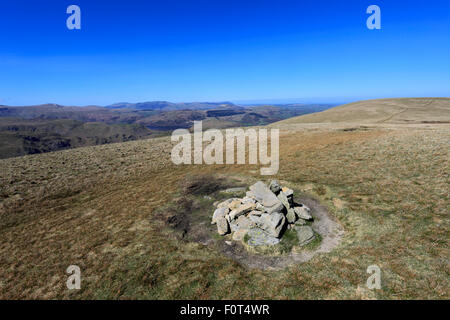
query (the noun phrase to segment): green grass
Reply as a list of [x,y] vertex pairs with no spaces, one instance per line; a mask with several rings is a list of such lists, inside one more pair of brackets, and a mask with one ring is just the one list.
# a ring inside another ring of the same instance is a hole
[[312,241],[308,243],[304,246],[302,247],[306,250],[312,250],[310,251],[317,249],[320,245],[322,241],[322,236],[316,232],[315,233],[315,237]]
[[284,232],[284,233],[279,244],[275,245],[280,247],[280,252],[283,254],[287,254],[291,252],[293,247],[297,245],[298,245],[298,241],[297,232],[293,229],[289,229]]

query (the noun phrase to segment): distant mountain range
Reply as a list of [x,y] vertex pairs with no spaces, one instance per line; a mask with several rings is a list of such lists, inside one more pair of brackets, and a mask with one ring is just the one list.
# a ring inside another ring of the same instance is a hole
[[7,106],[0,106],[0,158],[52,151],[76,147],[140,139],[168,134],[173,130],[180,128],[192,128],[194,121],[203,121],[203,128],[222,128],[263,125],[305,114],[322,111],[335,106],[326,104],[295,104],[271,106],[241,106],[228,102],[220,102],[216,103],[206,102],[176,103],[160,101],[136,103],[117,103],[106,107],[96,106],[77,107],[54,104],[15,107]]
[[126,102],[116,103],[105,107],[111,109],[122,109],[145,110],[157,110],[162,111],[185,110],[205,110],[217,108],[237,108],[237,106],[230,102],[202,102],[180,103],[175,103],[164,101],[152,101],[150,102],[130,103]]

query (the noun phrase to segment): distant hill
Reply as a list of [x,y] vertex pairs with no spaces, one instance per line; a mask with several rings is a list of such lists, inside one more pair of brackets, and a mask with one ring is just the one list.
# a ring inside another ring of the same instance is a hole
[[363,123],[450,123],[450,98],[400,98],[396,99],[384,99],[360,101],[332,108],[325,111],[288,119],[280,122],[285,124],[306,123],[338,123],[342,122]]
[[103,123],[93,122],[89,122],[85,123],[80,121],[63,119],[53,120],[36,119],[32,120],[28,120],[12,118],[0,118],[0,158],[5,158],[30,154],[41,153],[85,146],[90,146],[118,142],[122,142],[153,137],[160,136],[162,132],[155,132],[141,125],[135,124],[119,124],[111,125]]
[[92,106],[80,107],[51,104],[18,107],[0,106],[0,158],[53,151],[77,147],[128,141],[164,135],[175,129],[182,128],[190,129],[195,121],[203,121],[203,128],[222,128],[264,125],[303,114],[320,111],[332,107],[332,105],[308,105],[266,106],[240,107],[227,102],[212,103],[206,102],[194,103],[145,102],[134,104],[123,103],[107,107]]
[[173,111],[176,110],[205,110],[217,108],[239,108],[231,102],[219,102],[215,103],[207,102],[176,103],[169,102],[165,101],[151,101],[153,102],[130,103],[124,102],[106,106],[106,108],[113,109],[122,109],[145,110]]
[[75,107],[77,106],[63,106],[55,104],[44,104],[41,105],[13,107],[9,106],[0,106],[0,117],[10,117],[26,119],[69,119],[90,122],[124,123],[130,123],[136,120],[137,116],[129,112],[118,112],[97,106]]
[[259,106],[249,106],[245,107],[234,105],[228,102],[211,103],[207,102],[180,103],[162,102],[155,101],[133,104],[121,103],[106,107],[92,106],[80,107],[51,104],[18,107],[0,106],[0,117],[20,118],[29,120],[34,119],[48,120],[63,119],[68,119],[86,122],[103,122],[109,124],[140,124],[154,130],[174,130],[178,128],[190,128],[195,120],[205,120],[213,127],[218,128],[259,125],[263,125],[304,114],[325,110],[333,106],[325,104],[295,105]]

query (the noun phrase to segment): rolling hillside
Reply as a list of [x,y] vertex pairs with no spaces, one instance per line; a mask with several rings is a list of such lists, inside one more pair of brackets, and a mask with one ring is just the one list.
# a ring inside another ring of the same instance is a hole
[[450,98],[401,98],[399,99],[385,99],[360,101],[340,106],[326,110],[322,112],[310,114],[292,118],[278,122],[282,124],[319,123],[358,123],[362,124],[369,123],[389,123],[396,124],[419,123],[450,123]]
[[155,132],[139,124],[108,124],[101,122],[82,122],[77,120],[63,119],[50,120],[44,119],[35,119],[31,120],[11,118],[0,118],[0,158],[4,158],[55,151],[72,148],[104,144],[116,142],[122,142],[159,136],[164,133],[159,131]]
[[[446,119],[448,99],[428,99],[428,108],[420,98],[362,102],[295,119],[293,125],[280,126],[280,170],[275,177],[260,177],[258,165],[174,165],[169,157],[173,146],[168,137],[88,147],[0,160],[0,281],[0,299],[149,299],[450,299],[448,230],[449,226],[448,167],[450,135],[450,125],[433,123],[413,126],[401,123],[386,127],[381,124],[354,130],[341,130],[342,126],[335,122],[309,130],[294,123],[312,117],[317,121],[357,120],[361,123],[410,119],[418,122],[436,120],[438,109],[443,113],[438,120]],[[257,180],[274,178],[297,191],[320,202],[341,225],[345,232],[339,246],[330,252],[319,254],[307,262],[294,264],[284,269],[251,269],[242,264],[238,244],[228,245],[220,237],[192,235],[192,230],[211,230],[210,217],[214,210],[213,203],[221,193],[214,192],[214,183],[230,180],[246,186]],[[81,290],[69,291],[66,287],[66,268],[73,263],[81,267],[83,277]],[[379,290],[366,289],[367,267],[374,264],[381,266],[383,287]],[[200,181],[206,185],[198,195],[186,194],[185,187],[191,181]]]
[[147,102],[135,104],[119,104],[109,107],[88,106],[84,107],[63,106],[55,104],[16,107],[0,106],[0,158],[47,152],[77,147],[127,141],[163,135],[178,128],[191,128],[194,121],[204,121],[204,129],[264,125],[299,115],[326,109],[332,106],[324,104],[273,106],[250,106],[244,107],[223,103],[180,103],[176,104],[168,102]]

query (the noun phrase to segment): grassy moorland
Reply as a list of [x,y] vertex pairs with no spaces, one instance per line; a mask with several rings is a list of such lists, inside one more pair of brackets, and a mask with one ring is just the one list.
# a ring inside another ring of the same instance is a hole
[[203,121],[203,128],[223,128],[266,125],[280,120],[326,109],[333,105],[323,104],[294,104],[288,105],[243,107],[228,103],[172,103],[161,101],[132,104],[128,103],[117,104],[107,107],[90,106],[82,107],[74,107],[51,104],[17,107],[0,106],[0,158],[6,158],[32,154],[63,150],[73,148],[144,139],[157,137],[165,135],[178,128],[191,128],[194,121]]
[[90,146],[118,142],[122,142],[161,136],[169,134],[167,132],[150,130],[142,125],[136,124],[108,124],[100,122],[85,122],[67,119],[32,119],[32,120],[13,118],[0,118],[0,158],[4,158],[15,157],[30,154],[42,153],[67,149],[85,146]]
[[[330,253],[317,255],[306,263],[294,265],[282,270],[248,269],[220,252],[217,247],[183,237],[175,217],[175,228],[167,206],[176,205],[186,217],[209,209],[209,200],[192,202],[190,195],[183,197],[183,190],[192,177],[200,176],[212,181],[239,179],[239,184],[259,179],[259,167],[247,165],[221,166],[174,166],[170,160],[171,144],[167,137],[69,150],[0,160],[0,298],[84,299],[88,298],[137,299],[225,299],[450,299],[449,266],[449,191],[450,128],[448,116],[449,104],[444,104],[439,123],[435,123],[434,116],[421,115],[420,121],[394,123],[388,119],[394,112],[372,121],[362,121],[346,116],[344,121],[327,121],[303,124],[303,117],[271,125],[280,128],[280,168],[277,179],[319,200],[343,226],[345,233],[339,246]],[[80,291],[70,291],[65,287],[67,267],[73,264],[80,266],[82,273],[82,285]],[[382,273],[382,290],[366,289],[367,267],[373,264],[380,266]],[[216,191],[213,187],[198,190],[200,198]],[[198,228],[201,221],[192,218],[189,223]]]
[[282,121],[282,123],[298,124],[301,123],[340,123],[349,122],[362,124],[365,123],[389,123],[393,124],[428,123],[450,123],[450,98],[399,98],[397,99],[384,99],[360,101],[353,103],[336,107],[322,112],[289,119]]

